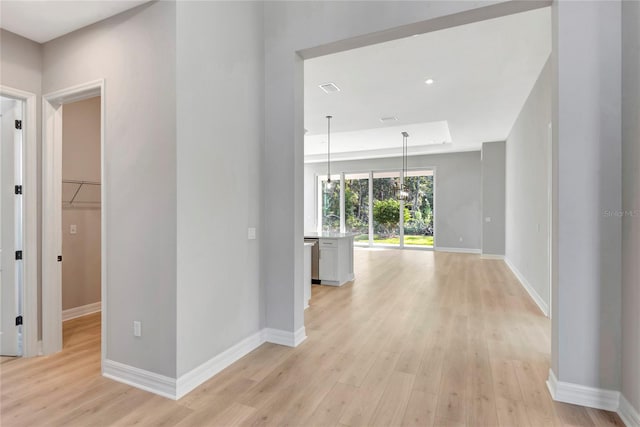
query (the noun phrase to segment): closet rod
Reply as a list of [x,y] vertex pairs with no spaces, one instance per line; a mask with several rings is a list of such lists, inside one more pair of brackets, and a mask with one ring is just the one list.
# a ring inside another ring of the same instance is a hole
[[74,180],[62,180],[63,183],[72,184],[78,184],[97,185],[101,185],[101,183],[99,182],[90,181]]

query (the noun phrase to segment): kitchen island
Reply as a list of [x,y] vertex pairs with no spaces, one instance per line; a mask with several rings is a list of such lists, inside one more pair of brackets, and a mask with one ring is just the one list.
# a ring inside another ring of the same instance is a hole
[[350,281],[354,280],[354,258],[353,253],[355,233],[315,232],[306,232],[304,236],[306,241],[317,239],[318,251],[318,277],[320,284],[336,286],[341,286]]

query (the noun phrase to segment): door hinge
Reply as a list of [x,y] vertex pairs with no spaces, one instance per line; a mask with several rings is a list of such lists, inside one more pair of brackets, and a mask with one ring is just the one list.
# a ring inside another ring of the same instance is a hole
[[15,120],[15,129],[21,130],[22,128],[22,120]]
[[57,261],[60,262],[62,262],[62,255],[58,255],[57,257]]
[[18,195],[22,195],[22,185],[15,185],[15,194]]
[[23,256],[23,254],[22,250],[20,250],[15,252],[15,259],[18,260],[22,260]]
[[16,326],[24,325],[23,324],[23,315],[22,317],[21,315],[16,317]]

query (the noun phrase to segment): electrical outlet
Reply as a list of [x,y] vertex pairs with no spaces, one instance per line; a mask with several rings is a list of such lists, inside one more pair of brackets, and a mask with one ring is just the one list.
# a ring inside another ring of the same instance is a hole
[[71,224],[70,227],[70,234],[77,234],[77,225],[75,224]]
[[459,242],[463,242],[463,238],[461,237],[459,237]]
[[248,239],[251,240],[255,240],[256,238],[256,228],[254,227],[249,227],[248,230]]
[[133,324],[133,333],[135,337],[141,337],[141,322],[139,321],[134,321]]

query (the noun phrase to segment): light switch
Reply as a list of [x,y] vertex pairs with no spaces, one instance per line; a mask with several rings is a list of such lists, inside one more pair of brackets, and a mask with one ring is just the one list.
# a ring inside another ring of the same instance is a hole
[[256,229],[255,227],[252,227],[248,228],[248,239],[251,240],[255,240],[256,238]]
[[135,337],[141,337],[142,332],[141,331],[141,322],[139,321],[134,321],[133,324],[133,333]]
[[75,224],[71,224],[70,227],[70,234],[77,234],[77,225]]
[[490,223],[491,221],[491,217],[485,217],[485,222]]

